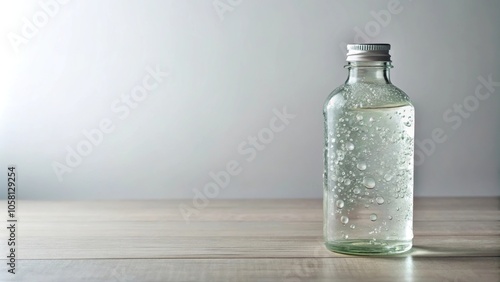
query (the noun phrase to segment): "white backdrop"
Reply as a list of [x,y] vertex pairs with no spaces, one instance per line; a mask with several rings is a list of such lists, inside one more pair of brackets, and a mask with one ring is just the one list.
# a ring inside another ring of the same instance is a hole
[[[16,163],[19,173],[19,198],[27,199],[223,198],[286,198],[322,196],[322,105],[328,94],[346,79],[344,44],[348,42],[386,42],[392,44],[392,82],[410,94],[416,108],[417,144],[415,193],[419,196],[500,196],[499,181],[500,133],[499,122],[500,64],[499,1],[415,1],[407,0],[375,1],[270,1],[228,0],[205,1],[41,0],[37,1],[1,1],[0,6],[0,160],[3,167]],[[1,174],[0,181],[6,183],[6,172]]]

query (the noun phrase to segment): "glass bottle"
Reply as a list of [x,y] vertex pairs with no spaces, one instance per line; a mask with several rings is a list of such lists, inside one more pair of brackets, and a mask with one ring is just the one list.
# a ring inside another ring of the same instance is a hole
[[324,105],[325,138],[324,149],[324,235],[326,247],[331,251],[353,254],[391,254],[404,252],[412,248],[413,198],[414,117],[414,108],[406,94],[390,82],[389,71],[392,66],[389,53],[390,44],[348,44],[347,64],[348,74],[347,81],[330,94]]

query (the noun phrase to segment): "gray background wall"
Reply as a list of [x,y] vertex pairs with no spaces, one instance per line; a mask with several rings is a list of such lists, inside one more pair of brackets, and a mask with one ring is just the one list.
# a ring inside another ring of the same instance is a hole
[[[239,163],[226,188],[206,188],[212,198],[322,197],[322,105],[328,94],[346,79],[344,42],[391,42],[394,66],[391,80],[412,97],[417,111],[416,139],[427,147],[417,147],[415,193],[419,196],[499,196],[500,85],[482,86],[482,78],[500,82],[500,36],[500,1],[285,1],[213,0],[205,1],[60,1],[40,0],[45,6],[36,1],[2,1],[0,5],[1,36],[0,43],[0,162],[5,171],[8,164],[16,164],[19,171],[19,197],[26,199],[191,198],[211,182],[210,172],[217,172]],[[294,118],[271,137],[266,129],[275,116],[273,109],[281,111],[285,108]],[[101,122],[114,129],[90,146],[82,131],[98,128]],[[251,151],[248,138],[260,133],[266,144]],[[170,75],[149,81],[148,68],[158,69]],[[71,164],[66,161],[69,150],[78,150],[87,156],[70,158]],[[143,79],[154,86],[141,96]],[[139,97],[126,104],[121,95]],[[3,172],[0,181],[7,182]],[[61,177],[59,181],[54,164]]]

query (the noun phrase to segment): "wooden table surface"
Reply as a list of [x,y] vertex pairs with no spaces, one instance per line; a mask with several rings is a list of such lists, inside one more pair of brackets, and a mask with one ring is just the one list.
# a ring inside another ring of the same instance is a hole
[[[1,228],[0,254],[3,259],[0,281],[62,281],[66,282],[87,281],[345,281],[430,281],[448,282],[469,281],[500,281],[500,198],[417,198],[415,202],[414,223],[414,247],[411,252],[396,256],[374,257],[349,256],[330,252],[324,248],[322,234],[322,200],[213,200],[187,223],[179,212],[179,203],[191,204],[191,200],[181,201],[33,201],[21,201],[18,206],[18,259],[15,276],[6,272],[7,228]],[[7,210],[4,200],[1,209]]]

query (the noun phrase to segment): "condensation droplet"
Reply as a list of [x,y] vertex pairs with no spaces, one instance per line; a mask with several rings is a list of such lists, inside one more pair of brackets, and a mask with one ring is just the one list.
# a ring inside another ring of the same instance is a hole
[[356,195],[361,193],[361,190],[358,188],[354,188],[353,191],[354,195],[355,193]]
[[351,229],[355,229],[355,225],[353,224],[351,225],[350,226]]
[[351,180],[349,179],[345,179],[344,182],[345,185],[350,185],[351,184]]
[[336,206],[339,208],[343,208],[344,206],[344,201],[342,200],[337,200],[336,202]]
[[392,221],[393,217],[389,215],[388,217],[390,221],[391,219]]
[[354,144],[350,142],[348,142],[347,141],[346,146],[347,149],[352,151],[353,149],[354,151]]
[[347,224],[349,222],[349,218],[346,216],[342,216],[340,219],[340,220],[343,224]]
[[376,198],[376,202],[380,205],[384,203],[384,198],[380,196],[379,196],[377,197]]
[[346,234],[342,237],[345,239],[348,239],[349,235],[348,237],[348,234]]
[[371,189],[375,187],[376,184],[374,179],[370,177],[364,177],[363,180],[363,185],[367,188]]
[[376,221],[377,219],[377,215],[374,213],[373,212],[370,216],[370,220],[372,221]]
[[361,114],[357,114],[356,117],[357,120],[359,121],[363,120],[363,116]]
[[390,174],[388,173],[384,175],[384,179],[387,181],[390,181],[391,180],[393,176]]
[[367,167],[366,163],[361,161],[362,162],[358,162],[357,164],[357,168],[362,171],[366,169]]

